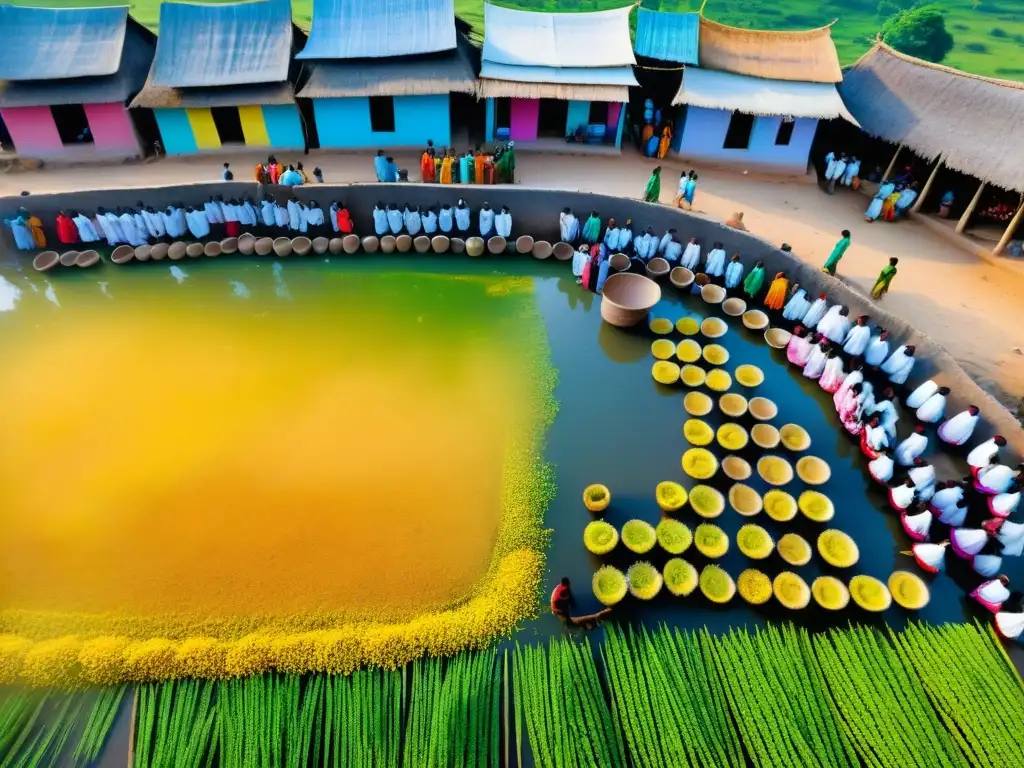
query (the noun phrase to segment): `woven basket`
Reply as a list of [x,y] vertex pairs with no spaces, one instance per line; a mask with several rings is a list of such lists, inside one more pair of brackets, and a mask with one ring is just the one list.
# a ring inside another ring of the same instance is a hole
[[273,242],[273,248],[274,252],[277,256],[284,257],[291,255],[293,248],[291,239],[287,237],[278,237]]
[[208,257],[216,257],[220,255],[222,251],[220,242],[216,241],[212,241],[205,244],[203,250],[204,254]]
[[535,241],[531,251],[534,258],[543,260],[548,258],[552,255],[553,249],[551,244],[547,241],[540,240],[542,241]]
[[670,267],[668,261],[660,257],[654,257],[646,264],[646,272],[648,277],[655,280],[662,279],[669,273]]
[[429,237],[424,235],[419,235],[413,241],[413,246],[416,253],[426,253],[430,250],[431,242]]
[[[375,253],[381,248],[381,242],[379,238],[375,236],[368,236],[363,238],[362,243],[363,250],[368,253]],[[346,252],[351,252],[346,248]]]
[[603,319],[610,324],[619,327],[628,327],[636,325],[645,320],[650,310],[661,298],[661,288],[652,280],[642,275],[631,273],[619,273],[609,277],[604,285],[601,304],[601,314]]
[[631,264],[629,257],[622,253],[611,254],[609,261],[610,268],[616,273],[629,271]]
[[406,234],[401,234],[395,238],[395,245],[398,252],[403,253],[408,253],[412,248],[412,238]]
[[[371,239],[376,240],[375,238],[366,238],[361,242],[358,236],[354,234],[347,234],[342,240],[342,250],[347,254],[354,254],[358,252],[361,245],[368,251],[370,250],[366,246],[366,242]],[[376,244],[373,249],[376,250]]]
[[87,250],[79,253],[75,261],[76,265],[83,268],[91,267],[100,262],[100,254],[94,250]]
[[553,255],[557,260],[564,261],[572,259],[575,252],[575,250],[572,245],[564,242],[557,242],[553,248]]
[[515,246],[516,252],[520,254],[527,254],[531,252],[535,244],[533,237],[527,235],[523,235],[516,239]]
[[204,254],[204,246],[199,243],[191,243],[186,246],[186,255],[191,258],[196,258]]
[[256,240],[254,247],[254,251],[256,255],[264,256],[269,255],[273,252],[273,240],[267,236]]
[[250,233],[243,233],[238,239],[238,251],[246,256],[255,253],[256,237]]
[[[136,256],[136,249],[129,245],[119,245],[111,252],[111,261],[115,264],[120,264],[128,262]],[[73,264],[78,256],[77,252],[72,252],[76,254],[70,259]],[[60,263],[65,263],[63,256]]]
[[222,254],[232,254],[238,251],[238,237],[230,237],[223,239],[220,243]]
[[143,262],[148,261],[152,255],[152,248],[147,244],[145,244],[134,248],[134,258]]
[[177,241],[168,246],[168,259],[176,261],[181,259],[186,256],[187,247],[185,243]]
[[306,255],[310,253],[312,249],[312,242],[309,238],[300,236],[292,240],[292,250],[295,255]]
[[323,254],[327,252],[329,248],[329,240],[325,237],[318,237],[312,240],[312,249],[315,254]]
[[169,246],[165,243],[157,243],[152,246],[150,250],[150,256],[153,260],[160,261],[169,255]]
[[60,257],[56,251],[48,250],[40,253],[34,257],[32,264],[35,269],[40,272],[47,271],[60,264]]
[[385,235],[380,240],[380,251],[387,254],[393,253],[396,248],[396,238],[391,235]]
[[693,272],[687,268],[683,267],[676,267],[671,270],[670,277],[670,282],[677,288],[682,289],[689,288],[694,281],[695,277]]
[[493,236],[486,241],[487,249],[490,253],[495,255],[503,253],[507,247],[507,243],[506,238],[499,236]]
[[485,245],[484,240],[479,237],[469,237],[466,242],[466,252],[471,257],[479,257],[484,253]]
[[459,254],[464,253],[466,248],[466,243],[464,239],[458,238],[451,238],[450,242],[451,250],[454,253]]
[[[344,239],[336,237],[329,240],[328,247],[328,252],[335,255],[342,253],[344,246]],[[356,238],[356,248],[358,251],[358,238]]]
[[447,253],[452,243],[451,242],[448,236],[442,235],[437,235],[432,238],[431,243],[432,250],[436,253]]

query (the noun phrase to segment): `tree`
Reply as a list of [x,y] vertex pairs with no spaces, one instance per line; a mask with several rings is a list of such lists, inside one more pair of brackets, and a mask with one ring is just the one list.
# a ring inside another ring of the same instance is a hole
[[904,11],[890,18],[882,26],[882,40],[899,51],[932,62],[941,62],[954,46],[954,37],[946,30],[944,18],[939,8],[932,6],[924,6]]

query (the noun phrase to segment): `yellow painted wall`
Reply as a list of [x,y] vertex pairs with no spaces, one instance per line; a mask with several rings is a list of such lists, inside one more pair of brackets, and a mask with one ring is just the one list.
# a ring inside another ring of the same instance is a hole
[[198,150],[217,149],[221,148],[221,143],[210,108],[187,108],[186,113],[195,138],[196,145]]
[[252,106],[239,106],[238,110],[246,146],[267,147],[271,144],[261,105]]

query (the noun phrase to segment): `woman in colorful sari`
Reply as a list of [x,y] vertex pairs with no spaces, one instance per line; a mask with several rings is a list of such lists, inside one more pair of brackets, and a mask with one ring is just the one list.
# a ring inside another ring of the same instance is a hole
[[660,196],[660,183],[661,167],[657,166],[653,171],[646,185],[643,196],[643,201],[647,202],[658,203]]
[[754,299],[763,286],[765,278],[765,269],[762,261],[757,261],[751,271],[746,277],[743,282],[743,291],[750,299]]
[[872,221],[877,220],[882,213],[884,205],[887,199],[895,190],[895,185],[891,182],[884,182],[881,186],[865,212],[865,221]]
[[833,401],[837,414],[841,409],[847,395],[854,385],[862,383],[864,379],[862,366],[857,365],[849,374],[845,375],[839,387],[833,394]]
[[426,183],[434,183],[436,180],[436,168],[434,160],[434,152],[433,148],[427,148],[421,156],[420,167],[421,169],[422,181]]
[[439,179],[441,184],[453,184],[453,175],[452,168],[455,161],[454,157],[449,154],[442,159]]
[[582,231],[582,240],[589,245],[599,242],[601,233],[601,221],[597,211],[592,211],[583,226]]
[[841,238],[835,245],[822,270],[832,276],[835,276],[838,265],[849,246],[851,241],[851,236],[849,230],[843,230],[841,234]]
[[[589,255],[583,269],[582,283],[585,288],[591,291],[596,291],[596,285],[600,264],[600,245],[595,244],[589,248]],[[581,246],[582,249],[587,246]]]
[[900,197],[900,192],[895,191],[885,199],[882,205],[881,215],[883,220],[889,222],[895,221],[896,215],[896,204]]
[[764,300],[764,304],[768,309],[775,310],[781,310],[785,303],[789,285],[789,281],[784,272],[778,272],[772,282],[770,288]]
[[661,136],[658,147],[657,155],[658,159],[663,159],[665,158],[670,147],[670,144],[673,134],[671,127],[671,123],[667,123],[663,128],[661,132]]
[[829,345],[827,341],[824,341],[812,347],[811,351],[806,363],[803,367],[803,375],[812,380],[817,381],[823,374],[827,360],[827,355],[829,351]]
[[806,297],[806,291],[799,286],[799,283],[794,283],[791,290],[791,294],[789,299],[785,306],[783,313],[783,318],[794,322],[800,322],[811,306]]
[[880,426],[878,418],[871,416],[861,433],[860,447],[863,454],[870,459],[875,459],[883,449],[888,448],[888,438],[884,429]]
[[927,573],[932,574],[937,574],[941,569],[943,565],[946,550],[949,545],[949,541],[944,541],[940,543],[915,543],[911,549],[911,553],[919,567]]
[[739,286],[743,279],[744,268],[740,260],[740,256],[737,252],[730,259],[726,268],[725,279],[725,287],[730,290],[735,289]]
[[797,326],[792,335],[787,345],[787,360],[801,369],[805,366],[811,353],[814,335],[812,331],[808,331],[801,337],[802,330],[801,326]]
[[898,263],[898,258],[893,257],[889,259],[889,264],[881,271],[871,292],[871,297],[876,300],[880,300],[889,290],[891,283],[897,272],[896,264]]
[[[1006,575],[1000,575],[996,578],[985,582],[969,593],[969,597],[975,600],[994,614],[999,613],[1003,604],[1009,599],[1011,593],[1008,588],[1010,582]],[[955,552],[956,544],[954,539],[953,545]]]
[[825,391],[831,394],[835,394],[842,385],[845,374],[843,367],[843,359],[839,356],[834,348],[828,351],[825,367],[819,382],[819,386]]

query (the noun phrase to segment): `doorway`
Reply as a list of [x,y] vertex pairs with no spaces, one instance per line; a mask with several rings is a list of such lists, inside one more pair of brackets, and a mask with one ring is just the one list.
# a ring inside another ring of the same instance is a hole
[[537,137],[556,138],[564,139],[566,135],[566,128],[568,117],[568,101],[556,99],[540,99]]
[[222,145],[229,144],[245,144],[245,139],[237,107],[212,107],[211,112],[213,121]]

